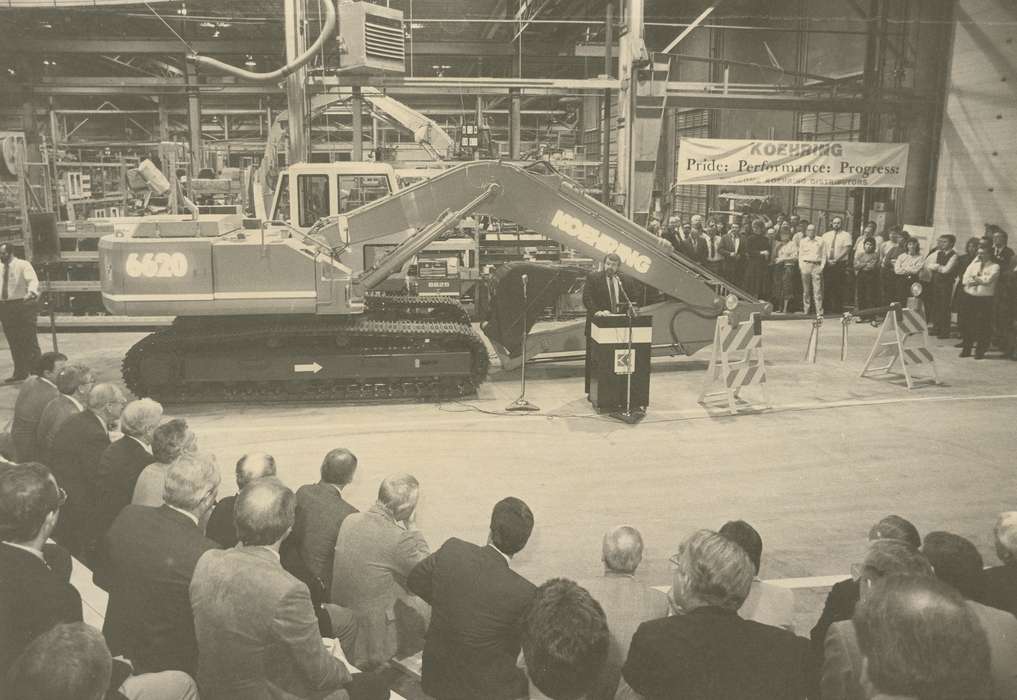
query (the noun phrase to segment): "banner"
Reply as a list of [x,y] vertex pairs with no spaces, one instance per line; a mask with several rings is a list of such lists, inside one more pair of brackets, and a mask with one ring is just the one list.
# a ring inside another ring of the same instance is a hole
[[681,185],[749,185],[819,187],[861,187],[904,188],[906,178],[909,144],[867,143],[844,141],[790,141],[683,138],[679,144],[677,183]]

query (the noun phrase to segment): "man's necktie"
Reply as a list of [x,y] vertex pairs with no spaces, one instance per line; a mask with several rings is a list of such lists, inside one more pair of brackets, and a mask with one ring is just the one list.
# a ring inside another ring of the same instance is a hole
[[615,285],[616,277],[612,276],[608,278],[609,295],[611,307],[610,311],[613,313],[617,310],[617,291]]
[[8,300],[9,292],[9,263],[5,262],[3,266],[3,275],[2,290],[0,290],[0,300]]

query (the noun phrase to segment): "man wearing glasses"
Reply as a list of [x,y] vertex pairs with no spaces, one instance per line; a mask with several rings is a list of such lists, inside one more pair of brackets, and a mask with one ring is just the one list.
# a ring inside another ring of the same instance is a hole
[[753,565],[744,550],[726,537],[710,530],[700,530],[685,540],[671,561],[675,566],[672,594],[678,615],[642,623],[635,634],[622,673],[620,697],[632,697],[621,693],[632,691],[647,699],[685,697],[743,700],[766,698],[773,700],[798,700],[806,697],[809,651],[808,642],[786,630],[740,618],[738,612],[749,592],[754,575]]

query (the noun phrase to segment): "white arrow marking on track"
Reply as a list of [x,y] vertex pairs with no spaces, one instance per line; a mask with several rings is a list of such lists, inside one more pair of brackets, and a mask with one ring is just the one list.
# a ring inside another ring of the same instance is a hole
[[311,373],[316,374],[324,368],[316,362],[313,362],[309,364],[295,364],[293,368],[295,373]]

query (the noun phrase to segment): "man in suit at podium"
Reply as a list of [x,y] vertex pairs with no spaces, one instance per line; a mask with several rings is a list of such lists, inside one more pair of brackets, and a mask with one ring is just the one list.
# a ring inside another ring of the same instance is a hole
[[585,391],[589,395],[591,379],[591,354],[592,350],[591,329],[594,316],[616,313],[624,309],[629,297],[624,287],[624,281],[619,272],[621,260],[617,254],[609,253],[604,259],[602,271],[590,273],[586,279],[583,295],[583,303],[587,313],[585,331],[586,340]]

